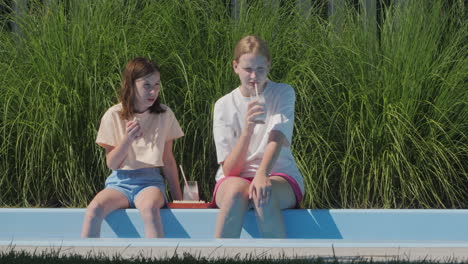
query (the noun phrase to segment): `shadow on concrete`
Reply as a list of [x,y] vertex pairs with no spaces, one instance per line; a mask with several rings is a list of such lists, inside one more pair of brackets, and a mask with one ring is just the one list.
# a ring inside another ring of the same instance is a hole
[[[343,239],[343,238],[332,217],[329,210],[322,209],[310,210],[299,210],[292,209],[283,211],[284,222],[286,227],[287,238],[304,239]],[[243,232],[247,232],[252,238],[261,238],[256,222],[254,210],[248,211],[244,220]]]
[[138,238],[143,237],[139,233],[136,227],[135,227],[126,210],[120,209],[112,212],[107,216],[105,220],[109,226],[118,238]]
[[165,237],[166,238],[191,238],[189,234],[171,210],[162,210],[161,212],[161,216],[164,229]]
[[287,238],[314,239],[341,239],[343,238],[332,217],[329,210],[323,209],[295,210],[293,209],[284,211],[285,224],[287,229]]

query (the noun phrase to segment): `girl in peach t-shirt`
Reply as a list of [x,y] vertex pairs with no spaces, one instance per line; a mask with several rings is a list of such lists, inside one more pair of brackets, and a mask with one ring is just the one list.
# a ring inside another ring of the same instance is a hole
[[167,181],[173,199],[181,200],[182,196],[179,183],[177,167],[172,151],[173,141],[184,135],[171,109],[161,103],[158,96],[160,89],[160,70],[156,64],[144,58],[136,58],[128,62],[124,71],[120,95],[120,103],[109,108],[102,118],[97,137],[96,142],[106,150],[106,164],[112,171],[105,184],[105,189],[98,193],[87,207],[84,219],[81,237],[99,237],[102,220],[111,212],[120,208],[136,207],[140,211],[145,229],[145,237],[164,237],[160,213],[160,208],[164,206],[167,201],[164,179],[161,174],[161,169]]

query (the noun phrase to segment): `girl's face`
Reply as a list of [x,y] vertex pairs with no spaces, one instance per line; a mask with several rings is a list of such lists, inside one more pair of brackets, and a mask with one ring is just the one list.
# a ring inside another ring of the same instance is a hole
[[160,75],[159,71],[154,73],[150,74],[143,77],[135,80],[136,96],[135,95],[134,107],[137,112],[142,112],[146,111],[150,107],[151,107],[158,97],[160,89]]
[[238,75],[241,82],[241,93],[245,96],[249,96],[254,93],[255,83],[257,83],[258,91],[260,93],[262,92],[268,79],[267,78],[269,71],[269,63],[267,60],[267,58],[262,55],[251,53],[247,53],[242,55],[241,55],[238,61],[233,61],[233,67],[236,74]]

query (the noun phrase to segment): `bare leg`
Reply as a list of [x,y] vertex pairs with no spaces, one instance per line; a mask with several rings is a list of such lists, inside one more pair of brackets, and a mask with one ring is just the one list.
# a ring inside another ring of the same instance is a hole
[[262,207],[255,206],[258,227],[263,238],[286,238],[286,233],[283,218],[281,210],[295,207],[296,203],[295,193],[289,183],[284,178],[277,176],[271,176],[272,190],[270,201]]
[[135,207],[139,210],[144,224],[145,230],[145,238],[160,238],[164,237],[164,232],[161,219],[160,212],[160,208],[164,206],[165,202],[164,196],[160,189],[156,187],[149,187],[144,189],[139,193],[135,199]]
[[217,219],[215,234],[215,238],[239,238],[242,228],[244,217],[249,205],[248,191],[249,183],[242,179],[233,177],[223,181],[219,187],[216,194],[216,203],[220,210]]
[[85,238],[90,237],[100,237],[101,226],[103,219],[111,212],[117,209],[124,208],[128,208],[129,206],[128,200],[126,196],[120,192],[114,189],[104,189],[96,195],[87,207],[84,219],[82,228],[81,237]]

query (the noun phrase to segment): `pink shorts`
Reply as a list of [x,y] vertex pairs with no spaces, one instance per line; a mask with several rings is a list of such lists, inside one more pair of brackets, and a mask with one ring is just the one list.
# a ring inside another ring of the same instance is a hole
[[[283,178],[289,183],[293,190],[296,198],[296,207],[294,207],[298,209],[300,208],[300,204],[302,200],[303,196],[300,188],[298,184],[295,179],[288,175],[283,173],[273,173],[269,176],[279,176]],[[218,181],[215,186],[214,193],[213,191],[212,203],[215,207],[216,205],[216,199],[215,201],[217,191],[219,187],[223,181],[229,178],[237,177],[240,178],[250,184],[252,182],[253,178],[254,177],[245,178],[238,176],[226,176]]]

